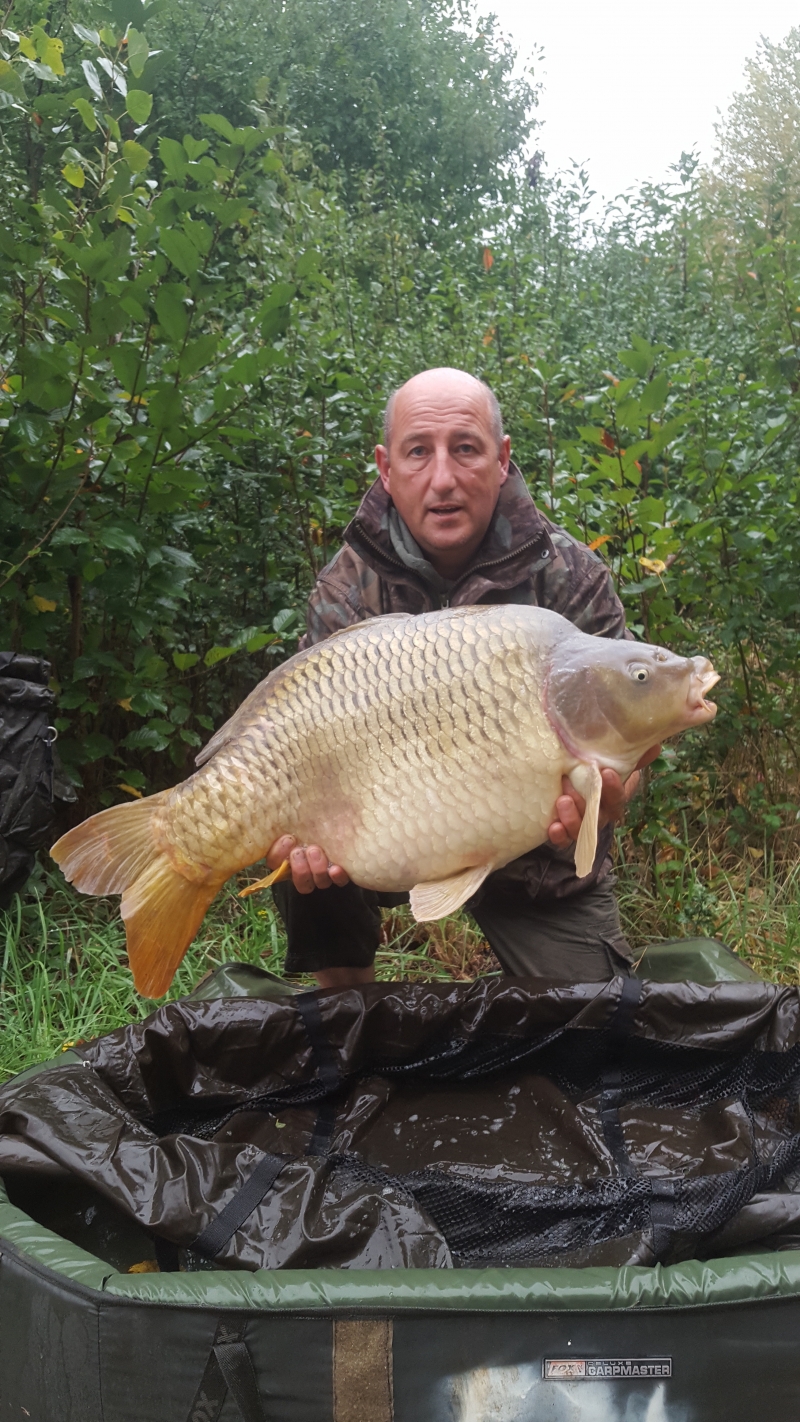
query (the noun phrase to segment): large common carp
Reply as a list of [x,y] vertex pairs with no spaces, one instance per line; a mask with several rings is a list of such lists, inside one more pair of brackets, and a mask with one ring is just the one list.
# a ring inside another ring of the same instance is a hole
[[302,843],[317,843],[364,888],[411,891],[411,906],[417,920],[437,919],[460,908],[490,873],[545,841],[565,774],[587,801],[576,852],[577,875],[589,874],[596,852],[602,767],[611,767],[625,777],[647,749],[665,737],[712,719],[717,708],[705,696],[718,679],[708,659],[679,657],[659,647],[589,636],[556,613],[532,607],[499,604],[378,618],[355,625],[286,661],[260,684],[197,757],[198,772],[171,790],[103,811],[64,835],[51,851],[68,879],[85,894],[119,893],[136,989],[151,997],[165,993],[214,896],[231,875],[261,858],[279,835],[292,834]]

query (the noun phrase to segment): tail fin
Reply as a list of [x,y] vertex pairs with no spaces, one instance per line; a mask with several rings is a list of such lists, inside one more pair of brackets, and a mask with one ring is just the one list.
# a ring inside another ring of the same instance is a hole
[[179,872],[157,832],[157,815],[168,791],[131,804],[115,806],[97,814],[60,838],[50,852],[67,878],[82,893],[97,895],[122,893],[121,914],[126,926],[128,956],[137,992],[146,997],[160,997],[168,990],[177,968],[225,877],[204,878],[198,865],[197,879]]

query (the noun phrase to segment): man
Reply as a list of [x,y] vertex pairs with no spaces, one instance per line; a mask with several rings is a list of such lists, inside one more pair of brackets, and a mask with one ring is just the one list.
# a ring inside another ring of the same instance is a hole
[[[387,405],[383,443],[374,451],[379,475],[344,534],[344,546],[320,575],[309,601],[305,647],[368,617],[395,612],[420,613],[451,605],[510,603],[544,606],[562,614],[588,634],[625,637],[624,613],[602,560],[539,513],[510,455],[510,439],[503,432],[499,407],[489,387],[465,372],[446,368],[421,372],[396,391]],[[585,804],[567,781],[555,807],[550,842],[491,875],[467,905],[506,971],[515,975],[598,981],[629,970],[630,950],[620,929],[609,856],[613,825],[638,784],[638,770],[623,784],[616,772],[605,769],[598,850],[591,874],[578,882],[572,857]],[[381,904],[400,900],[357,888],[319,846],[300,846],[286,836],[272,846],[266,862],[274,869],[288,856],[293,878],[274,890],[288,933],[287,972],[314,972],[323,988],[374,981],[374,957],[379,941]],[[656,746],[639,764],[644,765],[659,752]]]

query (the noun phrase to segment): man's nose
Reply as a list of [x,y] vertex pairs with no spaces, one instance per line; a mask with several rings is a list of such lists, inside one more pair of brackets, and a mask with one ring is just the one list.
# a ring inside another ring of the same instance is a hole
[[434,452],[431,471],[430,486],[432,490],[440,494],[452,491],[456,483],[456,470],[455,463],[447,447],[437,447]]

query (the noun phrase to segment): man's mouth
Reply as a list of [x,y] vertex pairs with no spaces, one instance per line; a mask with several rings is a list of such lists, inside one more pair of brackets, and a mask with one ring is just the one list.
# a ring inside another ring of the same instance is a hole
[[452,516],[461,512],[461,506],[457,504],[444,504],[430,507],[428,512],[438,517]]

